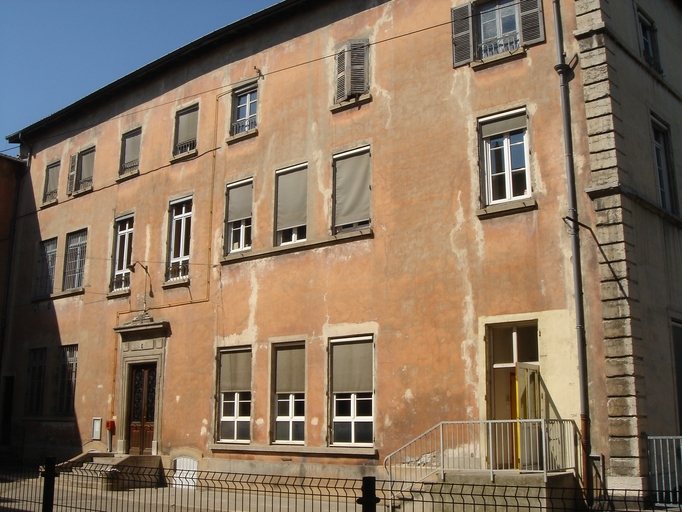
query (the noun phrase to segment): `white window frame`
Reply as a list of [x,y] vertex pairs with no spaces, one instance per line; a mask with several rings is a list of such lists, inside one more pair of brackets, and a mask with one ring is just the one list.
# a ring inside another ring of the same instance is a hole
[[[510,133],[516,133],[522,129],[518,129],[481,138],[482,150],[485,196],[485,206],[505,203],[529,198],[533,196],[530,169],[530,158],[528,134],[528,128],[527,124],[523,131],[523,151],[525,167],[523,173],[526,187],[524,194],[514,195],[513,188],[513,174],[521,171],[512,169],[512,145],[520,145],[518,142],[511,144]],[[505,186],[505,197],[496,199],[493,198],[493,182],[491,149],[490,140],[503,137],[503,144],[502,148],[504,167],[504,172],[496,175],[504,174]],[[523,108],[479,119],[479,127],[506,118],[525,116],[527,111]]]
[[[169,224],[170,222],[169,237],[168,266],[166,280],[169,281],[186,279],[189,275],[189,266],[191,246],[191,220],[193,212],[193,197],[189,196],[178,200],[171,201],[169,205]],[[176,215],[174,210],[177,205],[182,205],[182,211]],[[177,252],[175,250],[175,243],[178,238],[180,239],[179,248]],[[180,227],[178,234],[176,226],[178,220]]]
[[[175,128],[173,150],[174,157],[180,157],[192,153],[197,150],[197,146],[199,123],[199,103],[177,110],[175,117]],[[178,140],[180,135],[180,121],[183,116],[191,114],[192,112],[196,112],[197,117],[196,126],[194,137],[183,141]]]
[[[233,91],[233,120],[231,132],[232,136],[248,132],[257,128],[258,99],[258,84],[254,83]],[[244,107],[244,114],[240,116],[240,108]],[[245,102],[242,104],[242,99]]]
[[[252,246],[252,230],[253,210],[250,217],[234,221],[230,221],[229,216],[229,194],[230,190],[251,184],[253,187],[253,178],[243,180],[229,184],[226,189],[226,209],[227,237],[226,254],[228,254],[250,250]],[[253,203],[253,192],[251,198],[251,203]]]
[[[220,414],[219,440],[223,442],[245,443],[249,443],[251,439],[251,435],[250,431],[251,427],[252,391],[231,391],[229,392],[221,392]],[[232,438],[228,438],[222,437],[222,423],[233,423],[234,434]],[[239,425],[247,424],[249,433],[247,437],[239,437]],[[230,415],[225,415],[225,404],[229,402],[234,402],[234,414]],[[245,415],[240,414],[240,404],[248,404],[249,414]]]
[[[60,169],[60,162],[57,162],[50,164],[46,167],[44,188],[43,197],[43,204],[51,203],[57,200],[58,192],[58,185]],[[49,185],[50,180],[49,180],[51,172],[56,173],[56,182],[54,188],[50,190]]]
[[[476,10],[480,36],[476,42],[476,55],[481,59],[486,59],[501,54],[511,52],[518,50],[521,44],[520,21],[520,16],[517,0],[491,0],[480,5]],[[494,13],[495,17],[496,33],[495,37],[484,39],[484,19],[483,15],[488,13]],[[515,28],[513,32],[503,32],[502,19],[502,10],[513,10],[514,14]],[[501,1],[508,5],[500,6]]]
[[[121,160],[119,170],[119,176],[124,176],[131,173],[134,173],[139,170],[141,147],[141,140],[142,128],[136,128],[122,135],[121,152]],[[138,153],[137,158],[126,162],[129,141],[135,137],[139,137],[140,141],[138,144]]]
[[[372,391],[351,391],[335,392],[332,388],[331,393],[331,429],[330,436],[331,444],[335,446],[373,446],[375,437],[375,403],[374,382],[375,374],[373,365],[372,370]],[[330,340],[330,370],[333,366],[333,346],[343,344],[370,344],[373,355],[375,350],[374,344],[374,340],[372,336],[356,336],[358,337],[340,338]],[[356,426],[371,423],[372,431],[372,441],[368,442],[358,442],[356,438]],[[350,428],[351,438],[350,442],[336,441],[335,437],[338,425],[343,423],[349,424]],[[367,401],[371,401],[371,415],[361,414],[358,413],[358,402]],[[348,401],[350,406],[348,415],[337,414],[339,404],[341,400]]]
[[85,266],[87,249],[87,229],[83,229],[67,234],[66,248],[65,252],[64,267],[63,289],[64,291],[83,287]]
[[131,272],[129,268],[132,262],[132,247],[133,241],[134,219],[134,215],[129,215],[115,219],[114,234],[115,238],[114,245],[113,270],[113,276],[110,288],[110,291],[129,290]]
[[[305,393],[278,393],[276,397],[277,414],[275,418],[275,443],[292,444],[304,444],[305,440]],[[303,424],[303,439],[294,439],[294,428],[297,423]],[[288,429],[288,435],[285,439],[277,437],[279,424],[285,424]],[[296,415],[296,404],[303,404],[304,410],[303,415]],[[287,404],[287,414],[279,414],[281,404]]]
[[38,265],[36,283],[36,295],[40,296],[51,295],[54,291],[54,283],[56,272],[56,262],[58,239],[56,237],[39,242],[39,250]]
[[[301,225],[279,230],[276,233],[276,245],[283,246],[294,243],[304,241],[307,239],[307,215],[306,218],[306,223]],[[279,186],[279,177],[283,175],[299,171],[306,170],[307,174],[308,163],[300,164],[276,171],[276,176],[275,177],[278,188]],[[277,192],[277,208],[279,208],[279,187]],[[306,189],[306,200],[307,198],[307,187]],[[306,201],[306,209],[307,207],[307,199]]]
[[70,416],[74,415],[75,396],[77,373],[78,345],[70,345],[60,347],[59,387],[58,389],[57,414],[63,416]]

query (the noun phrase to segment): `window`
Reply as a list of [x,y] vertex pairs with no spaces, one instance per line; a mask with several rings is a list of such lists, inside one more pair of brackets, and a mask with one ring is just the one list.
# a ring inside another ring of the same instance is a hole
[[333,156],[334,158],[334,233],[365,228],[370,226],[370,208],[371,188],[370,165],[370,155],[369,146]]
[[657,183],[658,191],[658,198],[663,209],[670,212],[676,213],[677,207],[675,197],[675,191],[670,154],[669,135],[667,127],[656,120],[652,120],[653,141]]
[[53,294],[55,273],[57,248],[57,238],[53,238],[40,243],[39,250],[36,289],[36,296],[44,296]]
[[189,153],[196,150],[197,144],[198,109],[198,104],[176,113],[176,128],[175,133],[174,156],[178,156]]
[[227,232],[226,236],[227,242],[226,253],[235,252],[251,248],[252,214],[252,206],[253,184],[252,179],[227,186],[227,211],[226,218]]
[[276,177],[277,195],[276,244],[282,245],[306,239],[307,199],[307,166],[296,166],[298,167],[283,170],[278,172]]
[[336,340],[331,343],[332,391],[332,444],[373,444],[373,344],[371,338],[354,338],[345,340]]
[[137,129],[123,135],[121,149],[121,162],[119,170],[119,177],[137,171],[139,168],[140,148],[141,138],[141,129]]
[[674,363],[675,381],[676,386],[677,404],[678,426],[678,433],[682,433],[682,323],[675,322],[671,324]]
[[529,170],[527,163],[527,124],[525,110],[490,117],[480,120],[480,131],[482,139],[484,178],[483,188],[485,192],[484,204],[488,205],[531,197],[531,186]]
[[71,156],[69,172],[67,184],[67,194],[70,195],[74,192],[84,191],[92,188],[93,182],[93,177],[95,153],[94,147]]
[[167,271],[167,281],[184,278],[189,275],[189,259],[191,232],[192,198],[187,198],[176,201],[170,203],[170,220],[169,265]]
[[110,288],[111,291],[124,290],[129,288],[130,284],[130,269],[128,268],[132,262],[132,254],[133,232],[134,216],[128,216],[116,220],[115,225],[115,235],[113,266],[113,276]]
[[81,230],[67,235],[67,241],[64,274],[63,290],[66,290],[83,287],[83,283],[85,262],[87,239],[87,230]]
[[59,373],[59,382],[57,406],[57,414],[62,415],[74,415],[74,404],[76,380],[78,351],[78,345],[61,346]]
[[29,356],[27,382],[27,390],[26,413],[30,415],[41,415],[43,412],[46,362],[46,348],[29,349]]
[[652,19],[650,18],[640,10],[638,10],[638,26],[640,42],[640,49],[642,57],[647,63],[652,68],[658,72],[662,72],[657,37],[657,31],[656,26]]
[[361,95],[367,93],[369,89],[368,76],[369,44],[369,40],[365,39],[349,40],[336,54],[335,93],[335,103],[339,103]]
[[233,96],[233,103],[234,107],[232,129],[232,135],[236,135],[242,133],[255,129],[257,126],[257,116],[258,94],[257,83],[236,91]]
[[248,442],[250,438],[251,404],[251,349],[225,352],[220,354],[220,415],[219,437],[220,441]]
[[305,348],[301,346],[289,346],[278,348],[275,352],[276,364],[275,385],[276,399],[275,442],[303,443],[304,439],[305,421]]
[[480,61],[499,55],[508,54],[525,46],[544,41],[544,32],[541,0],[495,0],[483,3],[468,3],[452,9],[453,53],[453,60],[455,68],[475,60]]
[[47,166],[46,171],[43,199],[43,203],[48,203],[56,201],[60,167],[60,163],[58,162]]

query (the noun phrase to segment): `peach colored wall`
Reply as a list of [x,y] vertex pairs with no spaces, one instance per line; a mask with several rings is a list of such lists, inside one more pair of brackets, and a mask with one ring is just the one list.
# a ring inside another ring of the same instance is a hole
[[[28,348],[52,343],[79,344],[76,421],[83,444],[89,441],[91,417],[120,417],[119,336],[111,329],[131,320],[143,305],[144,273],[139,270],[132,276],[130,297],[107,298],[115,217],[135,212],[134,257],[149,266],[154,296],[146,298],[153,318],[170,322],[172,334],[168,338],[159,449],[164,454],[189,447],[211,457],[216,438],[216,356],[218,348],[250,345],[253,350],[252,446],[271,443],[271,344],[282,338],[305,341],[307,362],[306,444],[312,447],[328,446],[328,337],[367,333],[375,335],[375,446],[379,459],[440,421],[485,418],[486,360],[479,318],[558,311],[568,321],[548,327],[547,364],[558,368],[562,357],[575,358],[575,346],[552,353],[551,337],[572,340],[573,292],[568,230],[562,219],[567,209],[561,116],[550,0],[544,1],[546,41],[528,49],[526,57],[502,62],[486,69],[452,68],[450,0],[391,1],[318,28],[316,17],[333,16],[334,2],[294,21],[299,27],[316,26],[287,41],[285,26],[256,31],[239,46],[217,49],[59,126],[36,142],[32,166],[33,190],[26,188],[21,205],[20,270],[15,277],[15,312],[11,327],[12,339]],[[372,236],[241,261],[222,262],[226,184],[253,176],[254,192],[253,252],[273,247],[275,171],[300,162],[308,165],[308,240],[331,240],[333,153],[366,145],[371,146]],[[480,220],[477,118],[516,107],[525,107],[529,116],[530,165],[537,210]],[[32,303],[32,283],[38,240],[59,236],[56,290],[61,288],[66,234],[82,228],[89,229],[84,294]],[[328,58],[346,39],[370,38],[370,104],[331,114],[334,58]],[[162,289],[167,249],[169,200],[193,195],[190,286]],[[260,70],[258,136],[228,145],[231,96],[221,94],[233,84],[255,76],[254,66]],[[175,111],[199,103],[198,157],[170,164]],[[589,348],[599,354],[601,321],[596,253],[588,241],[583,243]],[[65,194],[69,155],[96,144],[94,191],[69,199]],[[141,175],[117,184],[121,134],[142,126]],[[58,204],[39,210],[45,165],[57,157],[62,161]],[[572,361],[566,370],[567,389],[557,390],[556,404],[562,417],[577,419],[577,371]],[[587,154],[579,87],[572,88],[576,154]],[[362,463],[366,459],[344,458],[322,451],[308,461]],[[594,389],[602,389],[600,357],[590,359]],[[578,190],[587,182],[588,162],[577,158]],[[592,223],[591,203],[580,194],[582,221]],[[231,454],[230,458],[278,460],[278,455]],[[571,34],[572,2],[564,2],[566,33]],[[25,368],[25,352],[15,352],[16,368]],[[250,44],[262,51],[241,57]],[[391,39],[427,26],[436,28]],[[578,50],[569,38],[568,55]]]

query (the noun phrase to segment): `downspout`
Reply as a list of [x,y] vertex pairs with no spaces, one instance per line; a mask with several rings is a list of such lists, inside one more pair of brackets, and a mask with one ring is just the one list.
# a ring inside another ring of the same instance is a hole
[[589,472],[589,455],[591,451],[588,384],[586,350],[586,343],[582,279],[581,259],[575,173],[573,155],[573,143],[571,126],[569,81],[572,70],[570,65],[566,63],[563,45],[563,35],[560,0],[553,0],[554,19],[556,38],[556,47],[558,64],[554,67],[560,78],[560,89],[565,155],[565,161],[568,192],[568,216],[570,232],[574,280],[574,293],[579,375],[580,403],[580,424],[582,447],[582,474],[588,503],[591,503],[592,489],[592,484]]
[[[24,169],[18,169],[16,173],[16,177],[12,215],[10,223],[8,250],[8,255],[3,303],[2,315],[0,319],[0,373],[2,372],[3,366],[3,361],[9,305],[10,289],[10,282],[12,270],[13,252],[14,242],[16,227],[21,180],[24,174],[22,171],[28,172],[30,168],[30,161],[32,154],[32,149],[27,143],[26,145],[29,149],[28,155],[26,159],[26,164]],[[19,138],[21,142],[21,135],[19,133]]]

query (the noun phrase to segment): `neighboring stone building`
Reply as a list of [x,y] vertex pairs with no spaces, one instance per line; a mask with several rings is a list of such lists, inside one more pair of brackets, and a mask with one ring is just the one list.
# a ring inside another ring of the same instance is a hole
[[[587,367],[586,382],[580,378],[571,243],[566,218],[570,213],[553,0],[466,2],[461,0],[288,0],[199,39],[7,138],[20,144],[31,169],[22,181],[2,382],[14,378],[14,396],[12,448],[27,455],[69,457],[91,449],[107,450],[106,422],[114,420],[113,451],[161,455],[166,465],[188,456],[205,469],[306,474],[381,474],[385,457],[441,421],[469,421],[469,432],[481,427],[478,421],[546,418],[581,423],[581,390],[588,390],[592,455],[605,454],[611,487],[644,487],[647,469],[644,433],[678,434],[681,393],[676,390],[674,343],[682,343],[682,220],[679,211],[682,116],[682,72],[673,64],[682,61],[682,10],[674,1],[565,0],[560,4],[566,59],[570,64],[570,112],[578,211],[585,228],[580,232]],[[468,449],[482,438],[463,438],[456,450],[502,469],[531,467],[516,424],[509,424],[514,441],[502,458]]]

